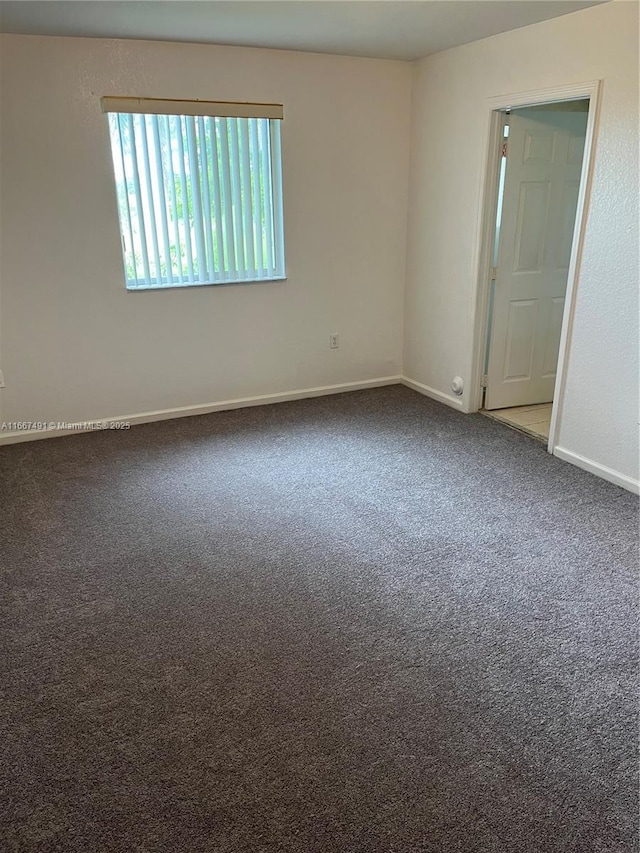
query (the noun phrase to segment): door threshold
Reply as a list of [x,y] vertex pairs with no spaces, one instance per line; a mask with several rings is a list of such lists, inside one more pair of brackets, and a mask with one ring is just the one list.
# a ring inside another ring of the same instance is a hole
[[479,413],[514,430],[525,434],[546,445],[549,440],[549,429],[552,403],[538,405],[524,406],[495,410],[481,409]]

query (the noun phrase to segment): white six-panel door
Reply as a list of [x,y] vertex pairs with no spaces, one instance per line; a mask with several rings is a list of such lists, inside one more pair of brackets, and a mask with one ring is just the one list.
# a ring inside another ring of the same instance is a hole
[[567,112],[520,109],[512,112],[509,121],[509,137],[491,329],[485,408],[492,409],[549,402],[553,399],[559,345],[586,130],[587,112]]

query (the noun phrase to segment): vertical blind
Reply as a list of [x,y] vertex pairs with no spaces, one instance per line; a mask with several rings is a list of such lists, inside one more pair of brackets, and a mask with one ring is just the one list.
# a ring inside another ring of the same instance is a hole
[[284,277],[280,135],[280,121],[268,118],[218,117],[204,115],[109,112],[108,116],[125,266],[127,288],[138,288],[239,282]]

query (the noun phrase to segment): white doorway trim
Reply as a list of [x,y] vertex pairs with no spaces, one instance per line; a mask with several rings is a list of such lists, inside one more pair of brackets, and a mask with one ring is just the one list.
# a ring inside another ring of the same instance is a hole
[[473,335],[469,412],[478,411],[482,404],[482,380],[487,339],[489,292],[495,228],[499,170],[504,119],[504,111],[508,109],[589,98],[589,106],[585,145],[568,275],[548,444],[548,453],[556,451],[566,383],[578,283],[592,178],[602,80],[591,81],[493,97],[488,99],[489,119],[484,161],[486,165],[482,175],[480,191],[481,205],[476,244],[474,267],[477,272]]

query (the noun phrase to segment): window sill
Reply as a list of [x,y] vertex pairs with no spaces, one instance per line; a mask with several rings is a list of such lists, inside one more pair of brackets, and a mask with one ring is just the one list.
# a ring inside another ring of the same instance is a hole
[[199,282],[176,283],[168,285],[142,285],[130,287],[126,285],[126,291],[130,293],[145,291],[149,291],[184,290],[192,288],[209,287],[228,287],[236,285],[257,284],[287,280],[287,275],[264,278],[227,281]]

